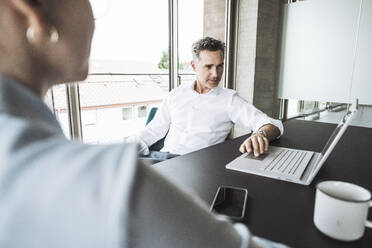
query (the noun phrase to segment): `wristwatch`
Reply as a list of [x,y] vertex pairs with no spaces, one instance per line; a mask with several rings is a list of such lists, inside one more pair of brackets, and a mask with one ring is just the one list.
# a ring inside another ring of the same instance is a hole
[[266,132],[262,130],[257,130],[259,131],[255,131],[251,134],[253,135],[256,134],[260,134],[264,136],[266,139],[267,137],[267,136]]

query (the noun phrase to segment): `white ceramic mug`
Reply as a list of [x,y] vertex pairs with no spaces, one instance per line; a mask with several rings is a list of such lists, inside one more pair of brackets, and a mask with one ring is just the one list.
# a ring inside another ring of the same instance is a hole
[[365,227],[372,228],[372,222],[367,220],[368,213],[368,209],[372,206],[371,193],[366,189],[357,185],[345,182],[337,181],[324,181],[316,185],[316,192],[314,214],[314,221],[315,225],[321,232],[334,239],[345,241],[351,241],[359,239],[364,235]]

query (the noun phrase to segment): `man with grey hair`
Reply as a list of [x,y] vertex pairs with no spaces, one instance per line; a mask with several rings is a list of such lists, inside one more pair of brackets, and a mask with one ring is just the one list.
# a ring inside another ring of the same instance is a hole
[[272,119],[239,96],[235,90],[219,87],[224,67],[224,57],[225,43],[210,37],[206,37],[195,42],[192,46],[193,59],[191,65],[196,74],[196,81],[190,84],[185,83],[170,92],[161,105],[154,118],[135,138],[141,147],[141,153],[145,155],[149,154],[149,147],[165,136],[164,146],[161,151],[173,154],[184,154],[222,142],[226,139],[235,123],[254,132],[251,136],[242,143],[240,151],[249,153],[253,151],[256,157],[268,150],[269,142],[279,137],[283,132],[283,127],[281,121]]

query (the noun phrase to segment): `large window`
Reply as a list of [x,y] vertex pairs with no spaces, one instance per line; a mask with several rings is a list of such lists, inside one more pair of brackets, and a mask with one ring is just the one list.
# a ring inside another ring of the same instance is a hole
[[90,119],[91,112],[95,110],[96,116],[96,121],[95,125],[82,125],[82,134],[84,143],[107,143],[120,142],[127,137],[134,134],[144,127],[147,114],[147,105],[157,106],[168,93],[168,87],[161,87],[168,82],[159,83],[152,79],[150,75],[133,75],[129,74],[125,75],[110,75],[90,75],[86,81],[79,83],[80,106],[81,120]]
[[106,143],[119,142],[129,136],[134,134],[144,127],[149,105],[158,106],[169,91],[169,83],[168,68],[161,63],[167,60],[168,38],[168,0],[159,0],[155,1],[145,0],[130,1],[114,0],[109,1],[105,4],[97,0],[92,2],[94,12],[97,16],[96,27],[92,48],[90,75],[86,81],[79,83],[81,114],[82,121],[94,109],[97,114],[97,125],[82,125],[82,138],[85,143]]
[[[178,83],[190,82],[195,80],[195,74],[190,65],[192,59],[191,46],[194,41],[203,37],[204,33],[204,0],[140,0],[134,1],[110,0],[91,0],[96,24],[96,28],[92,44],[89,76],[84,82],[76,82],[73,87],[59,86],[55,87],[49,92],[46,101],[54,111],[62,126],[65,133],[69,138],[81,140],[86,143],[94,144],[120,142],[127,137],[136,133],[144,127],[149,111],[154,107],[158,107],[170,89],[170,85],[177,87],[173,73],[170,77],[169,59],[169,51],[178,51],[176,77],[178,74]],[[177,30],[169,32],[171,24],[178,20]],[[178,1],[178,12],[170,6]],[[168,43],[176,35],[178,42]]]
[[[294,100],[292,99],[287,101],[286,112],[286,116],[282,116],[284,120],[291,119],[299,119],[315,121],[333,122],[337,123],[342,117],[338,114],[333,114],[335,113],[342,112],[346,110],[347,104],[327,102],[310,101],[298,100]],[[334,120],[331,119],[334,118]]]
[[288,100],[288,107],[287,118],[292,118],[302,114],[313,112],[315,112],[318,108],[318,103],[313,101],[302,101],[296,100],[290,99],[292,100]]
[[192,68],[190,63],[192,59],[192,52],[191,54],[192,43],[199,39],[203,38],[203,29],[204,23],[203,18],[204,4],[204,0],[178,0],[178,6],[180,10],[178,14],[179,23],[178,28],[178,42],[178,48],[179,78],[180,84],[187,82],[193,82],[195,79],[195,74]]

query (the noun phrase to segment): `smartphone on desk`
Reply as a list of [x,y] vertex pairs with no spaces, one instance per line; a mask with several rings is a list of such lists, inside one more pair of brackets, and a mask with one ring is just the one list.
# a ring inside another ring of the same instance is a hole
[[230,186],[220,186],[217,191],[211,206],[210,210],[218,214],[226,215],[233,220],[238,221],[243,219],[245,215],[247,196],[248,198],[248,190],[243,188],[236,187]]

